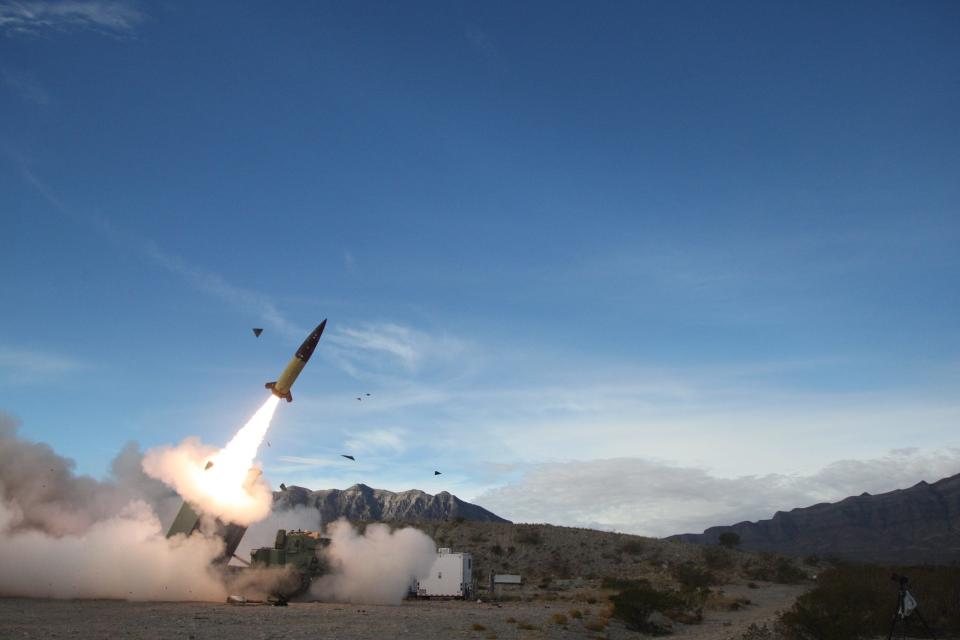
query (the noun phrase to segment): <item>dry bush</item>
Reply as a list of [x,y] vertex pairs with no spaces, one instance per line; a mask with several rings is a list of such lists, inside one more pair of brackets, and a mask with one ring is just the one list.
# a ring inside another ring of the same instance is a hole
[[505,622],[509,624],[513,624],[517,623],[517,621],[514,617],[510,616],[512,617],[508,617]]
[[539,545],[543,543],[543,537],[541,527],[534,525],[517,525],[517,529],[514,538],[517,543],[529,545]]
[[728,549],[721,547],[703,547],[702,552],[704,563],[709,570],[721,570],[730,569],[735,566],[734,556]]
[[642,632],[654,632],[658,629],[648,622],[648,617],[656,611],[667,615],[683,612],[686,608],[686,603],[675,592],[661,591],[648,586],[627,589],[611,597],[614,608],[613,615],[624,623],[630,629]]
[[487,627],[482,624],[478,623],[474,623],[471,625],[471,629],[475,631],[485,631]]
[[554,613],[551,617],[552,622],[556,624],[562,625],[566,625],[568,623],[568,619],[566,615],[562,613]]
[[732,597],[724,596],[722,592],[713,592],[706,598],[705,607],[711,610],[720,611],[735,611],[740,610],[752,603],[749,599],[741,597],[736,598]]
[[752,560],[744,564],[744,570],[748,578],[755,580],[760,580],[784,584],[794,584],[802,582],[807,579],[806,573],[797,566],[795,562],[787,558],[774,556],[770,554],[760,554],[758,560]]
[[604,577],[601,581],[601,589],[622,590],[634,588],[642,588],[650,586],[650,581],[643,579],[631,579],[615,577]]
[[[896,605],[898,584],[890,579],[893,572],[910,577],[909,591],[917,601],[926,621],[937,633],[938,637],[960,633],[960,567],[930,566],[899,568],[870,565],[848,565],[840,564],[821,574],[814,589],[798,598],[794,606],[780,617],[781,628],[788,638],[802,640],[809,638],[819,640],[850,640],[886,634]],[[912,616],[907,619],[909,628],[923,636],[923,628]]]
[[629,540],[623,543],[620,547],[620,552],[634,555],[641,555],[645,550],[647,545],[644,541],[635,539],[633,540]]
[[677,565],[672,568],[671,572],[675,580],[685,588],[690,590],[703,589],[718,583],[716,576],[712,573],[692,563],[688,562],[683,564]]
[[574,619],[580,619],[583,617],[583,613],[578,609],[573,609],[569,611],[569,613],[570,617]]
[[608,624],[607,620],[603,618],[593,618],[584,622],[584,628],[590,631],[601,632],[605,630]]
[[532,624],[526,621],[520,621],[516,624],[518,629],[527,630],[540,630],[540,627]]

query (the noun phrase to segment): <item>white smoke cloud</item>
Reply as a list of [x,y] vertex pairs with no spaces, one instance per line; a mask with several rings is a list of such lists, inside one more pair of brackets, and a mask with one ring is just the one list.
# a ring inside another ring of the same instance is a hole
[[[100,481],[73,473],[74,462],[58,455],[47,445],[25,441],[16,434],[16,422],[0,414],[0,596],[18,596],[64,598],[112,598],[136,600],[199,600],[222,601],[237,582],[228,586],[226,576],[212,564],[223,551],[222,539],[201,535],[166,537],[158,512],[171,520],[182,500],[160,482],[145,475],[141,467],[141,454],[136,444],[128,444],[112,463],[112,480]],[[276,572],[243,572],[241,588],[257,598],[269,591],[273,580],[283,578]]]
[[117,515],[92,524],[83,532],[59,536],[37,529],[13,531],[23,519],[16,506],[0,505],[0,595],[57,598],[118,598],[134,600],[221,600],[226,597],[225,585],[210,563],[223,551],[221,540],[200,536],[164,538],[158,518],[144,502],[132,502]]
[[386,524],[369,524],[361,535],[348,521],[341,519],[327,527],[332,542],[326,550],[331,573],[318,579],[311,588],[310,594],[319,600],[372,604],[399,604],[413,581],[426,575],[436,557],[436,546],[429,536],[414,528],[405,528],[392,531]]

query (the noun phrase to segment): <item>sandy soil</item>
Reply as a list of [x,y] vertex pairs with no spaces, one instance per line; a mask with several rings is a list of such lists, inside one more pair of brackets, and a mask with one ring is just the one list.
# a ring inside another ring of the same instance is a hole
[[[451,601],[418,601],[389,606],[295,603],[287,607],[243,606],[209,603],[171,603],[108,601],[67,601],[0,598],[0,638],[113,638],[210,640],[329,638],[343,639],[418,638],[530,639],[537,638],[640,638],[614,621],[603,631],[588,631],[583,623],[595,619],[601,607],[579,602],[507,602],[499,604]],[[703,625],[677,625],[675,637],[724,640],[737,637],[751,622],[771,621],[776,611],[789,606],[805,586],[765,585],[758,590],[730,584],[723,588],[727,595],[749,597],[754,604],[738,612],[707,612]],[[571,609],[591,612],[580,621],[569,617]],[[551,617],[559,612],[568,615],[567,625],[557,624]]]

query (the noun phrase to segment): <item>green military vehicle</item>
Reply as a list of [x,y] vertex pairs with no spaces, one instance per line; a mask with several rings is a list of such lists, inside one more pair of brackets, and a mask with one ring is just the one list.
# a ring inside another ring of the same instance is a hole
[[288,567],[297,579],[279,588],[279,593],[273,594],[283,602],[307,592],[313,580],[327,572],[327,564],[322,553],[324,548],[329,545],[330,539],[319,532],[296,530],[287,531],[281,529],[277,531],[274,547],[263,547],[251,551],[251,567]]

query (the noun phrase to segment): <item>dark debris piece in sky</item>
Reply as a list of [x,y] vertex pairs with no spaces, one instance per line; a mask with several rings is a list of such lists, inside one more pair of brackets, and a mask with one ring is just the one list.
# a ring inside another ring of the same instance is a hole
[[435,469],[434,474],[435,476],[440,475],[441,475],[441,472],[440,472],[436,470]]
[[204,470],[207,470],[211,468],[214,464],[212,461],[208,461],[205,466]]
[[261,333],[263,332],[263,328],[253,328],[252,330],[254,334],[256,337],[260,337]]
[[285,484],[281,482],[279,486],[281,491],[287,491],[287,488]]
[[354,456],[345,454],[341,454],[341,457],[343,457],[352,461],[356,461],[355,460]]

